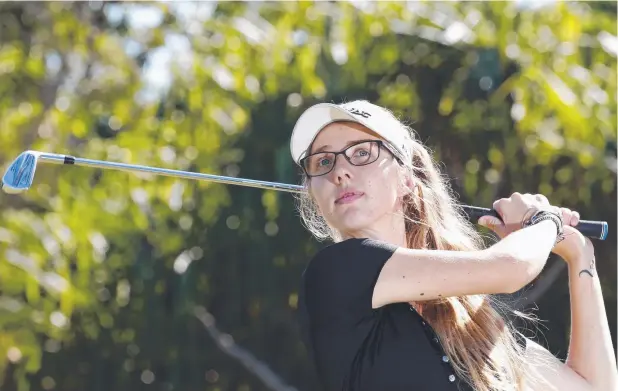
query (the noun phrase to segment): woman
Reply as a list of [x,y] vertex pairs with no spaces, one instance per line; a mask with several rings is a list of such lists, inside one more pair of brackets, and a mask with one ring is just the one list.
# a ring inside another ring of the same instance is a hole
[[[300,196],[300,210],[304,223],[319,240],[330,239],[335,243],[324,248],[311,261],[303,274],[300,298],[301,329],[324,390],[420,391],[465,390],[568,390],[589,391],[616,390],[618,386],[615,360],[598,279],[594,267],[593,244],[573,228],[580,218],[577,212],[551,206],[543,195],[515,194],[492,204],[502,220],[486,215],[478,222],[494,230],[503,240],[485,249],[482,238],[462,215],[427,150],[414,138],[412,132],[387,110],[363,100],[340,105],[320,104],[309,108],[299,119],[291,136],[292,159],[303,168],[307,196]],[[515,292],[534,279],[541,271],[552,250],[568,263],[572,301],[572,334],[568,360],[565,365],[544,348],[516,332],[492,295]]]

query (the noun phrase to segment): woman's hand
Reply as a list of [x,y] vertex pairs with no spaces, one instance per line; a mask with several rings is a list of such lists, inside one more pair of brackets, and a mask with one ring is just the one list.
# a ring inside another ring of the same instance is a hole
[[502,221],[494,216],[482,216],[477,223],[494,231],[502,239],[511,233],[522,228],[522,222],[533,215],[537,210],[548,210],[560,214],[563,220],[564,234],[564,239],[553,247],[552,252],[558,255],[570,264],[583,259],[591,260],[594,255],[594,249],[591,241],[574,228],[579,222],[580,217],[578,212],[565,208],[561,208],[550,205],[546,197],[540,194],[522,194],[515,192],[510,198],[503,198],[493,203],[493,208],[502,217]]
[[594,256],[594,248],[592,242],[580,232],[574,228],[579,222],[580,217],[578,211],[573,211],[567,208],[560,208],[560,213],[561,213],[564,225],[564,239],[555,245],[552,252],[558,255],[570,264],[583,259],[590,261]]
[[559,208],[550,205],[548,200],[543,194],[522,194],[515,192],[508,198],[503,198],[493,203],[493,208],[498,214],[502,220],[492,216],[482,216],[478,221],[479,224],[488,228],[495,232],[500,238],[504,238],[511,233],[522,228],[522,222],[534,215],[535,212],[541,210],[548,210],[556,213],[560,213]]

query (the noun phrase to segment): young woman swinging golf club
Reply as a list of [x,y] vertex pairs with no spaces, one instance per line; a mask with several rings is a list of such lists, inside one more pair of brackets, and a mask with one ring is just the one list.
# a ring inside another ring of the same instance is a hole
[[[318,104],[308,109],[299,119],[291,136],[292,159],[303,168],[307,196],[301,196],[299,207],[303,222],[318,239],[329,239],[335,242],[314,255],[303,274],[300,301],[301,326],[307,347],[324,390],[373,391],[512,391],[534,390],[587,391],[616,390],[618,386],[615,359],[596,270],[592,243],[574,228],[580,218],[577,212],[551,205],[545,196],[515,193],[492,204],[502,219],[484,215],[479,223],[494,230],[502,240],[485,249],[480,235],[462,214],[426,148],[415,139],[413,133],[388,110],[363,100],[344,104]],[[515,292],[533,280],[542,270],[551,251],[568,262],[573,318],[569,358],[564,364],[541,346],[517,333],[493,295]]]

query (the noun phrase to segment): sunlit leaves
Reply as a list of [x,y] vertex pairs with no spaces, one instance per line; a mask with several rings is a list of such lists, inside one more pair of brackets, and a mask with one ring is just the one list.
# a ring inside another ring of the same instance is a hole
[[[422,127],[424,139],[444,161],[466,198],[489,206],[499,190],[540,191],[557,203],[584,202],[597,214],[598,199],[617,190],[606,146],[616,141],[616,54],[612,52],[616,24],[612,16],[580,3],[557,3],[539,10],[517,9],[514,2],[343,2],[197,3],[181,13],[175,2],[155,5],[157,16],[140,28],[130,27],[131,4],[105,4],[109,21],[96,20],[96,3],[29,3],[29,7],[45,17],[24,22],[1,4],[0,45],[0,155],[7,163],[25,149],[39,149],[89,158],[237,176],[259,175],[291,182],[298,179],[288,154],[289,125],[306,106],[318,100],[371,98],[392,109],[414,127]],[[290,326],[288,309],[297,307],[296,287],[288,277],[315,247],[314,243],[291,234],[298,222],[285,195],[267,191],[243,192],[226,185],[91,168],[40,166],[33,189],[17,197],[1,196],[0,233],[0,324],[3,330],[0,357],[20,357],[30,370],[37,370],[43,349],[36,337],[47,334],[59,341],[70,341],[71,333],[93,339],[108,338],[121,346],[123,369],[159,379],[156,369],[144,367],[140,355],[149,349],[162,354],[151,342],[165,340],[171,356],[183,359],[196,345],[196,331],[178,320],[195,299],[202,304],[223,303],[225,322],[247,340],[249,326],[259,329],[259,339],[267,342],[272,322]],[[214,372],[221,388],[229,378],[227,366]],[[166,362],[177,374],[180,359]],[[214,353],[205,349],[198,356],[212,358]]]

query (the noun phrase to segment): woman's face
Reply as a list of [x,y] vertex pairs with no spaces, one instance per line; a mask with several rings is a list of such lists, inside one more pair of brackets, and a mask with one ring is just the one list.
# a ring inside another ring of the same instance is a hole
[[[363,233],[376,231],[385,222],[391,221],[395,212],[400,212],[400,203],[401,189],[400,182],[401,168],[391,153],[384,148],[380,148],[378,160],[367,165],[359,166],[352,165],[343,155],[338,155],[333,169],[327,174],[310,178],[309,189],[327,223],[347,237],[362,236]],[[339,152],[349,145],[362,140],[380,140],[375,133],[359,124],[351,122],[338,122],[329,125],[320,132],[314,141],[310,153],[322,151]]]

